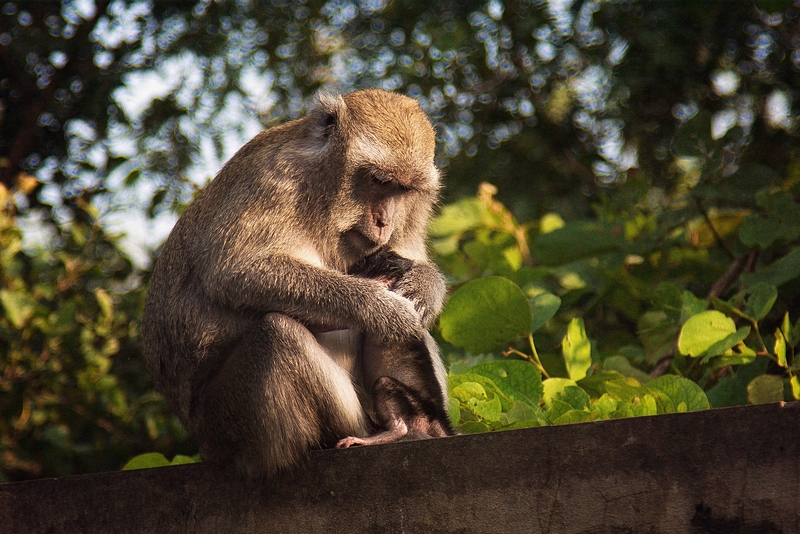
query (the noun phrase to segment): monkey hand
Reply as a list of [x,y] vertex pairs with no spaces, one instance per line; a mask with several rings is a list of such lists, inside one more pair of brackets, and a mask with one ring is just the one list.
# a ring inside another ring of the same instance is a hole
[[392,289],[395,293],[411,302],[419,315],[423,326],[430,327],[442,309],[446,287],[443,279],[437,270],[416,268],[409,271],[406,275],[396,282]]
[[411,340],[421,340],[426,332],[420,315],[410,300],[383,288],[378,300],[382,311],[370,310],[374,315],[367,320],[373,324],[367,326],[368,331],[374,335],[379,342],[389,344],[404,343]]

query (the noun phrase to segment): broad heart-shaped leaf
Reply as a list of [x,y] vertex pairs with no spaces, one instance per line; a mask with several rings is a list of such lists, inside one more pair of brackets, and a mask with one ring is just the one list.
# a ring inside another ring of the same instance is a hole
[[586,334],[584,323],[582,319],[578,318],[573,318],[568,326],[567,331],[562,343],[562,349],[565,360],[566,367],[570,378],[575,381],[580,380],[586,376],[588,370],[591,366],[591,344]]
[[543,396],[542,374],[534,365],[526,361],[514,360],[502,360],[479,364],[470,368],[467,372],[489,378],[510,400],[524,402],[534,407],[538,406]]
[[522,290],[510,280],[497,276],[490,276],[469,282],[453,294],[440,318],[440,323],[444,340],[475,353],[487,352],[507,344],[530,333],[532,317],[530,306]]
[[532,312],[532,317],[531,332],[535,332],[545,324],[548,320],[552,318],[561,306],[561,298],[548,292],[544,292],[530,299],[530,303]]
[[782,378],[778,376],[765,374],[755,378],[747,385],[747,393],[748,401],[752,404],[757,404],[773,402],[779,402],[784,400],[784,386]]
[[678,349],[682,354],[697,357],[701,356],[713,345],[736,332],[734,321],[719,311],[712,310],[703,312],[688,319],[682,328],[678,341]]
[[691,380],[671,375],[665,375],[651,381],[646,385],[646,389],[655,392],[661,393],[671,401],[675,412],[695,411],[711,408],[708,399],[701,387]]

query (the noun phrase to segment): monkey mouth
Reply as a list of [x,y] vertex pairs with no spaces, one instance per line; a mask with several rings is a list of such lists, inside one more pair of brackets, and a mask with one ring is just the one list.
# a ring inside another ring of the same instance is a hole
[[359,254],[367,255],[375,251],[388,242],[388,236],[369,236],[355,228],[347,231],[342,235],[342,240],[346,243],[348,247]]

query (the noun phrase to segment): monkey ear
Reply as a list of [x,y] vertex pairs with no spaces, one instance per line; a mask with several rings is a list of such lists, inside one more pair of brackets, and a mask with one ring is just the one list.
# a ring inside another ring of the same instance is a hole
[[321,137],[327,140],[342,124],[346,115],[347,107],[343,98],[339,95],[335,96],[321,93],[318,96],[318,105],[316,106],[317,124],[319,131]]

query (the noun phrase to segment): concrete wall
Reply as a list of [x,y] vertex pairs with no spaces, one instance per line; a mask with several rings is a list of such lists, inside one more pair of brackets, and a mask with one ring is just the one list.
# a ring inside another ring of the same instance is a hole
[[800,533],[800,402],[511,431],[313,453],[307,468],[279,484],[246,484],[204,464],[52,479],[0,485],[0,533],[44,533],[286,533],[519,533]]

